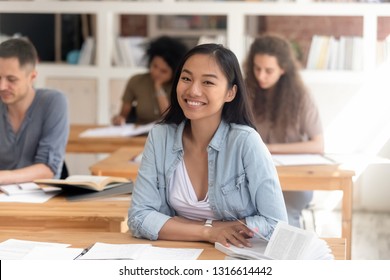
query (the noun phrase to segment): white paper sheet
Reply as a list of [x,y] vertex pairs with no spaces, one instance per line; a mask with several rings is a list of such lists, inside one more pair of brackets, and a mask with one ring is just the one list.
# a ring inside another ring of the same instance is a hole
[[57,247],[35,247],[22,258],[24,260],[72,260],[76,258],[84,249],[82,248],[65,248],[59,247],[55,246]]
[[31,203],[43,203],[47,201],[51,198],[58,194],[61,191],[46,192],[42,190],[42,191],[33,193],[23,194],[14,195],[0,194],[0,202],[12,202]]
[[59,243],[43,242],[38,242],[25,240],[9,239],[0,244],[0,260],[20,260],[36,247],[53,247],[64,248],[69,246],[70,244]]
[[195,249],[173,248],[166,248],[156,247],[149,244],[111,244],[101,243],[97,242],[91,247],[87,253],[77,259],[84,260],[109,259],[122,259],[145,260],[193,260],[198,258],[201,253],[202,253],[203,249]]
[[98,128],[89,129],[85,131],[80,134],[80,137],[126,137],[135,136],[147,133],[151,130],[155,123],[153,123],[155,122],[143,125],[128,124],[120,126],[110,126]]

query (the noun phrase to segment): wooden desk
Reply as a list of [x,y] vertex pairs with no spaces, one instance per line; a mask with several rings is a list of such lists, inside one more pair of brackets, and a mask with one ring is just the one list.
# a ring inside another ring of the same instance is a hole
[[341,190],[343,193],[342,207],[341,211],[342,219],[342,237],[346,238],[347,255],[347,259],[351,259],[352,220],[352,199],[353,183],[352,178],[356,173],[353,171],[344,169],[338,165],[319,165],[315,166],[277,166],[277,170],[280,182],[283,190],[288,191],[315,190],[325,190],[329,191],[336,190]]
[[[221,252],[215,249],[213,244],[205,242],[163,241],[151,241],[144,239],[133,238],[130,233],[112,233],[96,232],[92,234],[89,232],[66,232],[59,234],[54,234],[46,232],[31,232],[25,233],[14,231],[0,231],[0,242],[4,241],[11,238],[35,241],[51,242],[55,242],[71,244],[71,247],[80,248],[85,248],[97,242],[100,242],[114,244],[151,244],[158,247],[177,248],[195,248],[204,249],[199,258],[201,260],[219,260],[224,259],[225,255]],[[334,255],[336,260],[345,260],[345,240],[341,238],[323,238],[329,245]]]
[[128,178],[135,181],[138,173],[139,163],[133,162],[132,160],[143,151],[144,147],[137,147],[123,147],[115,151],[111,155],[104,159],[96,163],[89,168],[92,175],[107,176],[115,176]]
[[92,125],[70,125],[70,132],[67,146],[66,151],[68,153],[111,153],[122,147],[127,146],[139,146],[143,147],[146,140],[146,136],[124,137],[78,137],[84,131],[91,128],[103,127],[104,126]]
[[44,203],[26,203],[4,202],[0,202],[0,232],[4,230],[13,230],[24,231],[23,235],[28,231],[60,231],[62,236],[63,232],[78,231],[101,232],[124,232],[128,230],[127,223],[128,210],[130,203],[130,195],[97,200],[69,202],[62,196],[57,196]]
[[[342,213],[342,237],[346,239],[347,247],[347,259],[351,259],[352,216],[352,191],[354,171],[344,169],[337,165],[317,165],[313,166],[278,166],[277,170],[281,184],[283,190],[291,191],[310,190],[340,190],[343,192]],[[107,158],[91,166],[90,169],[93,174],[123,176],[135,179],[138,169],[138,165],[128,161],[140,152],[139,150],[129,147],[123,147],[116,151]]]

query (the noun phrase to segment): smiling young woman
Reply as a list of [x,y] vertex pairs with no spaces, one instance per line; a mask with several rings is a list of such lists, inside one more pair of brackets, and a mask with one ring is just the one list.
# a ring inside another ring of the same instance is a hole
[[174,79],[171,95],[171,106],[161,122],[152,129],[148,137],[133,194],[128,223],[133,235],[154,240],[156,239],[219,242],[225,245],[251,246],[247,238],[252,237],[256,228],[264,237],[269,238],[278,222],[288,220],[281,189],[276,171],[269,152],[255,129],[239,64],[235,55],[228,49],[216,44],[204,44],[191,49],[180,63]]

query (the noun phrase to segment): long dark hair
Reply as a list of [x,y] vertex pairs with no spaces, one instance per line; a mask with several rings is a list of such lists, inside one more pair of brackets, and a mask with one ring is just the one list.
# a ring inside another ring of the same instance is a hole
[[[269,120],[273,123],[274,127],[283,131],[290,126],[294,126],[297,122],[301,107],[308,93],[304,85],[299,72],[299,67],[292,48],[289,42],[284,38],[276,34],[264,34],[253,41],[246,62],[245,72],[246,76],[246,83],[249,95],[252,101],[254,114],[258,117]],[[268,91],[260,87],[254,73],[254,56],[259,55],[265,55],[274,56],[277,60],[279,67],[284,70],[284,74],[281,76],[274,89],[275,93],[268,104],[266,96]]]
[[161,123],[173,123],[178,124],[186,119],[185,115],[178,102],[176,88],[184,65],[187,60],[194,55],[199,54],[204,54],[212,56],[214,58],[227,79],[229,90],[236,84],[237,90],[235,98],[230,102],[225,102],[222,112],[222,119],[228,123],[233,123],[247,125],[255,129],[252,113],[249,104],[246,89],[238,61],[234,53],[230,50],[218,44],[202,44],[193,48],[184,56],[179,65],[174,78],[171,93],[171,104]]

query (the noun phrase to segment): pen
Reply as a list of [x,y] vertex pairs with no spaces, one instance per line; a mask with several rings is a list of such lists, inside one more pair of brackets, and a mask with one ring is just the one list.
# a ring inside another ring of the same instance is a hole
[[254,233],[254,235],[255,235],[260,238],[266,240],[268,240],[265,237],[255,230],[250,228],[244,223],[237,218],[232,214],[229,211],[225,210],[226,213],[232,217],[237,221],[246,227]]
[[76,260],[84,255],[89,251],[92,246],[85,248],[81,253],[74,258],[74,260]]

